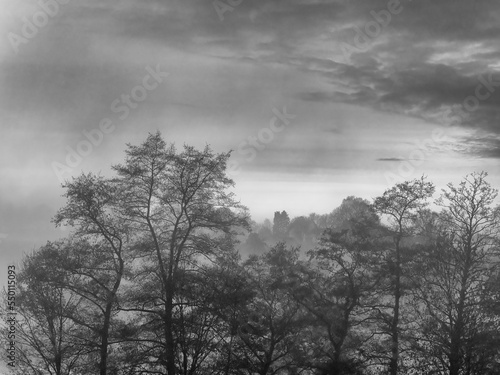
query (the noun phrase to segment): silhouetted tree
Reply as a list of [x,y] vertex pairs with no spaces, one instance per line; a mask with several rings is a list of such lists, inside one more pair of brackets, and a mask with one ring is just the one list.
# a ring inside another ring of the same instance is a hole
[[296,246],[300,246],[303,251],[307,251],[316,245],[317,238],[320,236],[321,232],[320,228],[318,228],[314,221],[310,219],[303,216],[293,218],[288,227],[287,236],[291,240],[291,245]]
[[283,212],[276,211],[274,215],[273,226],[273,233],[275,240],[280,241],[285,241],[289,224],[290,224],[290,219],[286,211],[281,211]]
[[242,247],[245,252],[252,254],[261,254],[268,248],[265,242],[260,238],[259,234],[253,232],[248,235],[248,236],[245,242]]
[[54,221],[57,225],[66,224],[73,228],[75,240],[57,254],[52,260],[59,270],[67,275],[63,285],[57,285],[84,297],[88,303],[88,308],[86,312],[75,313],[72,319],[80,324],[88,327],[97,335],[100,342],[99,349],[99,375],[105,375],[113,367],[108,361],[108,357],[112,319],[117,311],[117,296],[125,271],[125,249],[128,245],[131,237],[127,223],[120,215],[120,201],[116,185],[108,180],[91,174],[83,175],[65,184],[67,204],[56,213]]
[[234,343],[235,351],[235,357],[234,370],[263,375],[297,373],[299,366],[298,356],[304,344],[303,338],[300,334],[306,322],[306,318],[302,309],[295,299],[288,293],[286,279],[290,265],[296,261],[298,254],[298,249],[287,249],[283,243],[279,243],[262,256],[251,256],[243,265],[248,282],[253,291],[254,295],[247,305],[242,323],[238,330],[238,340]]
[[310,327],[318,327],[309,340],[316,348],[315,353],[312,357],[314,367],[322,369],[322,373],[342,374],[357,373],[361,367],[355,362],[364,339],[364,332],[370,328],[365,325],[373,302],[379,276],[375,271],[382,254],[377,246],[376,240],[382,230],[378,217],[367,202],[362,202],[364,210],[351,210],[343,204],[341,208],[345,214],[334,227],[324,231],[318,247],[308,252],[311,261],[301,269],[296,270],[296,283],[292,288],[294,296],[312,317]]
[[49,261],[53,254],[59,252],[57,243],[49,243],[30,255],[24,258],[21,271],[18,275],[17,294],[16,298],[17,328],[15,340],[18,364],[24,374],[41,375],[39,374],[67,375],[94,370],[87,366],[94,350],[86,339],[87,329],[77,324],[70,318],[85,302],[83,297],[65,290],[61,287],[47,281],[49,275],[54,279],[58,277],[63,285],[64,274],[58,273]]
[[420,271],[424,279],[418,291],[418,298],[421,313],[420,342],[420,349],[434,360],[433,365],[451,375],[466,374],[483,374],[494,373],[492,367],[500,354],[498,343],[498,318],[486,307],[491,299],[487,294],[489,282],[495,277],[499,254],[498,241],[500,221],[492,205],[497,193],[485,179],[487,174],[483,172],[470,174],[457,186],[450,183],[437,202],[443,209],[435,226],[435,239],[431,246],[424,247],[423,262]]
[[391,304],[387,306],[391,311],[388,316],[386,311],[381,311],[380,317],[382,324],[381,329],[391,338],[391,354],[389,360],[388,369],[389,375],[397,375],[399,367],[400,341],[400,318],[401,300],[405,292],[403,269],[407,260],[404,255],[404,239],[413,233],[414,218],[417,212],[425,207],[427,199],[431,197],[435,189],[432,183],[427,182],[423,176],[421,179],[403,182],[385,191],[382,196],[378,197],[374,200],[374,206],[377,212],[389,220],[389,228],[393,243],[388,250],[386,268],[383,272],[387,272],[389,278],[388,291],[392,299]]
[[235,237],[237,228],[248,227],[246,210],[226,190],[234,184],[226,175],[226,165],[229,154],[215,154],[207,147],[201,152],[187,145],[182,152],[176,153],[174,146],[168,147],[160,134],[150,134],[141,146],[128,146],[125,164],[114,167],[119,176],[115,181],[118,187],[123,215],[140,239],[136,246],[144,261],[134,269],[135,276],[127,309],[139,313],[142,321],[149,322],[151,328],[143,340],[150,340],[151,346],[149,356],[156,358],[152,369],[164,368],[168,375],[176,375],[184,353],[179,353],[183,333],[181,313],[186,312],[180,291],[182,287],[181,280],[186,273],[196,271],[202,259],[212,259],[223,254],[228,242]]

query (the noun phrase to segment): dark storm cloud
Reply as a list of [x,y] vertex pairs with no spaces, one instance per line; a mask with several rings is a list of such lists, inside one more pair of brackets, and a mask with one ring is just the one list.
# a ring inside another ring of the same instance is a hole
[[[400,14],[392,15],[391,21],[385,28],[381,26],[380,36],[369,38],[369,47],[362,49],[353,49],[348,62],[337,57],[335,61],[308,57],[297,58],[294,63],[320,76],[331,85],[331,89],[306,90],[296,95],[303,100],[320,103],[331,102],[348,103],[422,118],[432,122],[451,124],[450,118],[446,113],[461,107],[463,115],[458,124],[468,129],[500,134],[500,67],[497,62],[500,51],[497,42],[499,33],[500,8],[493,2],[453,1],[443,1],[401,2],[402,10]],[[379,12],[387,8],[387,2],[381,1],[365,2],[354,1],[350,9],[342,19],[345,27],[337,26],[342,29],[340,41],[354,46],[355,30],[352,23],[363,29],[367,22],[373,21],[370,11]],[[495,151],[483,155],[496,155]]]
[[463,150],[461,151],[481,158],[485,158],[500,159],[500,136],[496,137],[475,135],[475,136],[464,137],[462,140]]
[[[353,46],[357,27],[364,29],[373,16],[388,9],[389,0],[244,0],[220,18],[211,0],[105,0],[70,1],[28,44],[21,45],[16,56],[5,37],[0,63],[0,116],[3,128],[8,130],[0,161],[14,187],[1,192],[14,191],[12,200],[23,201],[17,181],[29,171],[50,190],[55,188],[55,176],[47,165],[55,158],[63,162],[65,146],[75,147],[82,138],[82,131],[95,128],[102,117],[116,118],[110,110],[110,104],[142,81],[146,66],[160,65],[172,74],[164,85],[148,97],[126,123],[117,123],[118,131],[107,137],[100,148],[86,159],[88,166],[110,160],[120,161],[125,141],[136,143],[151,129],[164,126],[172,138],[219,141],[221,150],[236,149],[249,136],[256,136],[262,128],[268,127],[272,109],[286,106],[297,117],[286,132],[276,134],[274,140],[250,162],[243,161],[242,168],[256,173],[271,172],[309,173],[317,169],[330,171],[349,170],[377,173],[376,168],[409,159],[395,158],[411,137],[429,137],[427,130],[412,132],[411,124],[423,125],[415,117],[432,122],[446,122],[446,114],[476,92],[481,79],[499,79],[500,7],[496,1],[448,0],[400,0],[401,13],[392,15],[389,23],[361,50],[352,48],[349,57],[341,50],[345,44]],[[460,122],[460,143],[453,150],[484,158],[498,158],[500,92],[496,87],[473,111],[466,111]],[[15,13],[18,6],[20,12],[5,32],[20,32],[23,16],[32,17],[18,1],[1,0]],[[14,225],[24,221],[30,226],[43,219],[0,204]],[[47,193],[41,194],[38,187],[26,178],[24,189],[55,207],[55,198]],[[19,234],[9,226],[4,229],[10,240]],[[21,140],[31,147],[21,147]]]
[[[36,42],[50,52],[66,48],[74,55],[87,52],[92,35],[134,41],[143,40],[158,45],[222,59],[247,61],[254,64],[279,63],[293,67],[301,71],[319,75],[325,84],[330,84],[333,89],[309,90],[290,94],[307,101],[348,103],[430,119],[445,106],[461,105],[468,96],[474,94],[480,76],[487,76],[492,72],[487,63],[498,61],[499,50],[495,38],[499,33],[499,12],[492,2],[444,1],[401,2],[401,13],[392,15],[390,22],[372,42],[367,50],[352,53],[349,62],[325,58],[330,52],[340,54],[341,41],[353,44],[354,23],[361,28],[374,17],[370,13],[387,10],[388,0],[369,1],[244,1],[220,20],[212,2],[150,0],[139,4],[131,1],[102,3],[93,0],[67,8],[67,12],[48,28],[60,38],[61,28],[69,25],[70,35],[83,34],[75,41],[82,46],[65,47],[69,44],[65,39],[57,46],[46,40]],[[5,100],[11,104],[53,108],[76,109],[101,107],[104,112],[115,96],[131,84],[131,76],[109,61],[85,64],[89,57],[83,56],[81,65],[74,61],[64,67],[63,60],[49,64],[32,62],[29,67],[14,61],[5,65]],[[494,92],[487,100],[480,103],[479,108],[462,121],[464,126],[473,126],[499,133],[495,119],[498,115],[496,107],[500,102],[500,93]],[[461,48],[470,59],[439,59],[436,54],[452,53]],[[468,51],[467,42],[478,42],[483,49]]]
[[[493,40],[497,38],[500,28],[498,21],[500,17],[496,1],[454,0],[424,0],[420,1],[402,0],[399,2],[402,8],[402,12],[393,17],[388,27],[389,32],[394,31],[408,34],[405,38],[412,37],[416,40],[442,40],[453,41],[457,40],[468,41],[476,41]],[[349,5],[349,11],[344,14],[354,21],[366,22],[371,20],[370,11],[378,12],[384,9],[388,9],[389,0],[376,0],[370,1],[356,0],[352,1],[344,0],[344,4]]]
[[[183,50],[199,51],[208,45],[218,45],[232,49],[241,57],[248,54],[249,48],[254,46],[252,39],[256,34],[269,37],[285,46],[293,47],[302,42],[308,37],[315,37],[326,24],[330,24],[340,16],[345,6],[334,1],[292,1],[288,0],[272,1],[244,1],[230,11],[224,12],[222,22],[219,17],[212,1],[187,1],[176,0],[167,2],[158,0],[152,0],[135,5],[125,6],[119,5],[101,7],[91,0],[86,16],[93,17],[94,13],[97,17],[113,16],[113,27],[109,26],[107,30],[125,38],[153,40],[160,44],[167,44]],[[267,43],[255,43],[266,49]]]
[[390,158],[380,158],[376,159],[377,161],[388,162],[398,162],[403,161],[406,159],[392,157]]

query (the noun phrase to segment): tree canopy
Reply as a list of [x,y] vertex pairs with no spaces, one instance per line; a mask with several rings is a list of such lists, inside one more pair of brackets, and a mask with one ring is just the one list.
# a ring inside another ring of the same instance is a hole
[[65,239],[49,242],[24,258],[18,280],[17,372],[29,375],[108,375],[163,374],[263,375],[404,374],[491,375],[500,373],[500,267],[500,207],[495,206],[497,191],[489,184],[485,172],[468,174],[458,185],[449,184],[430,210],[435,186],[424,177],[391,186],[372,202],[350,195],[328,214],[290,217],[285,210],[274,212],[273,222],[252,223],[249,212],[230,191],[234,183],[225,173],[230,153],[216,153],[208,146],[201,150],[185,145],[180,151],[165,142],[160,133],[154,133],[140,145],[127,145],[124,162],[113,166],[114,175],[108,178],[91,173],[83,174],[64,184],[66,203],[55,215],[54,224],[70,226],[72,231]]

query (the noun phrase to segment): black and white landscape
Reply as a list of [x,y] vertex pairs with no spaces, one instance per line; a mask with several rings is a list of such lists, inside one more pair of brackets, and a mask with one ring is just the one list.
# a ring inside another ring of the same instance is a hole
[[53,375],[130,375],[134,374],[269,375],[397,374],[500,375],[500,175],[500,4],[492,0],[126,0],[0,0],[0,265],[2,350],[0,354],[0,374]]

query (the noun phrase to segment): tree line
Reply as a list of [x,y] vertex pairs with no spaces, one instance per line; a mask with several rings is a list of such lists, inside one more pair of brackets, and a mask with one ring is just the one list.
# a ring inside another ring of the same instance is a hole
[[424,177],[394,185],[371,202],[351,196],[329,214],[290,219],[286,211],[276,212],[273,220],[258,225],[230,191],[233,181],[225,174],[229,153],[215,154],[208,146],[201,151],[186,145],[180,151],[165,142],[160,133],[154,133],[139,145],[127,145],[124,164],[114,165],[115,177],[106,178],[88,172],[64,184],[66,203],[54,216],[54,224],[72,227],[70,236],[47,244],[25,256],[18,276],[16,349],[17,355],[16,372],[29,375],[114,375],[149,374],[258,375],[408,374],[491,375],[500,373],[500,337],[499,206],[494,204],[498,192],[487,181],[486,172],[468,174],[458,185],[449,184],[434,201],[435,186]]

